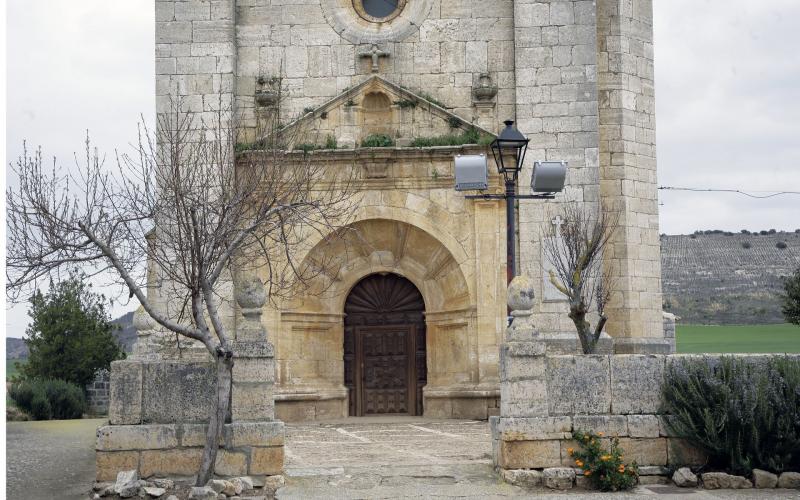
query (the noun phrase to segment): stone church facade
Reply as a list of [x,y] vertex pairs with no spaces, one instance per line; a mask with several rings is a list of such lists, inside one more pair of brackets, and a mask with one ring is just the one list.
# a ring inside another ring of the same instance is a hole
[[[275,349],[275,417],[288,421],[393,413],[460,418],[486,418],[499,412],[499,352],[506,324],[505,202],[469,199],[454,190],[453,156],[486,153],[485,145],[415,147],[419,140],[472,132],[483,139],[499,132],[503,120],[512,119],[530,142],[519,190],[527,194],[534,160],[568,160],[567,187],[554,201],[522,200],[517,206],[519,270],[532,278],[537,297],[532,316],[540,331],[562,349],[576,338],[564,302],[546,283],[547,263],[540,243],[549,233],[560,203],[576,202],[620,212],[620,228],[603,262],[616,276],[607,329],[617,353],[668,353],[673,347],[662,326],[656,172],[652,26],[652,3],[646,0],[549,1],[509,0],[156,0],[157,112],[167,112],[173,95],[181,95],[185,111],[214,114],[220,95],[233,106],[254,141],[265,117],[276,112],[287,128],[303,131],[302,143],[322,146],[308,156],[351,172],[358,180],[360,202],[352,224],[360,239],[323,246],[321,237],[305,242],[303,261],[332,257],[341,264],[339,273],[327,278],[327,292],[262,306],[262,322]],[[139,359],[169,358],[148,344],[151,325],[140,319]],[[392,147],[361,147],[364,139],[380,134],[392,138]],[[489,192],[502,193],[502,182],[490,160]],[[236,325],[242,320],[231,306],[228,320]],[[281,94],[281,107],[275,107],[275,94]]]

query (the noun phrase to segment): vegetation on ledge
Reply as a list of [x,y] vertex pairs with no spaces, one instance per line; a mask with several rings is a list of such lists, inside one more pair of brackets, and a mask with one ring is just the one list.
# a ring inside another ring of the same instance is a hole
[[390,147],[395,145],[395,141],[389,136],[384,134],[374,134],[368,136],[363,139],[361,143],[361,147]]
[[486,134],[481,134],[473,127],[460,134],[449,134],[433,137],[422,137],[414,139],[411,143],[412,147],[456,146],[470,144],[486,145],[492,142],[493,137]]

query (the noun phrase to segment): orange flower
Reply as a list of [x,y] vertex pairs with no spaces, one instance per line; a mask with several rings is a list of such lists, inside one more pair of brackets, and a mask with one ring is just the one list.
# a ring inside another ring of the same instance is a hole
[[601,461],[606,461],[610,459],[611,457],[608,455],[603,455],[600,457]]
[[584,463],[580,460],[576,460],[575,462],[578,467],[583,467]]
[[568,448],[567,451],[570,456],[572,456],[574,452],[574,449],[572,448]]
[[584,476],[588,476],[587,477],[591,475],[591,471],[590,470],[586,470],[584,473]]
[[621,463],[618,469],[619,472],[622,473],[625,471],[625,465]]
[[604,436],[604,433],[602,432],[597,432],[597,435],[600,437]]

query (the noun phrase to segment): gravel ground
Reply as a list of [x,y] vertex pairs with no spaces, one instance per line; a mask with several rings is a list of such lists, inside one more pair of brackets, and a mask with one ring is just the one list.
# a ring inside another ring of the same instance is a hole
[[6,497],[10,500],[60,500],[85,499],[93,484],[95,475],[94,452],[96,428],[105,423],[103,419],[26,422],[6,422],[6,449],[7,471]]

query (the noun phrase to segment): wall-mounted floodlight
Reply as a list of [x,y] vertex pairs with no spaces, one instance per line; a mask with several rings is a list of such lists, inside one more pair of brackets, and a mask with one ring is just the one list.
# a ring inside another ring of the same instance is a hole
[[566,176],[567,165],[567,161],[535,161],[531,184],[532,193],[552,193],[561,192],[564,188]]
[[455,169],[456,191],[477,190],[486,190],[488,185],[487,160],[485,154],[479,155],[457,155],[455,158]]

